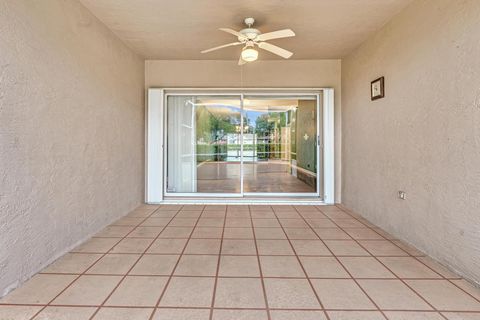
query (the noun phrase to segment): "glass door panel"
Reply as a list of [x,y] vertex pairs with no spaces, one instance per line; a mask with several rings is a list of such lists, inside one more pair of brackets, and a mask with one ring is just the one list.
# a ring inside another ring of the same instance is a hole
[[167,122],[166,126],[167,144],[167,159],[166,186],[167,194],[189,194],[193,193],[212,194],[218,193],[227,194],[241,193],[241,101],[239,96],[167,95]]
[[318,109],[316,96],[295,97],[275,96],[266,97],[258,96],[246,96],[243,103],[245,116],[243,156],[244,160],[244,193],[317,193],[318,153],[317,143],[318,133]]

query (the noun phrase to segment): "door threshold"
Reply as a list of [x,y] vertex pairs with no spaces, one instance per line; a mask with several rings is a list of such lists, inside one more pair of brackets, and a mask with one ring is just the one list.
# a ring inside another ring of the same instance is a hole
[[163,201],[154,204],[228,204],[233,205],[240,204],[246,205],[250,204],[267,205],[273,204],[286,205],[326,205],[326,203],[321,199],[317,197],[286,197],[282,198],[274,197],[259,197],[228,198],[216,197],[203,198],[195,197],[165,197]]

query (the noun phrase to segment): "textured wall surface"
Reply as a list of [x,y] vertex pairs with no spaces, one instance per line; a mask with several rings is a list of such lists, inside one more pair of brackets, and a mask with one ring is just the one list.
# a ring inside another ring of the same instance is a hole
[[0,0],[0,297],[70,248],[93,234],[105,225],[126,213],[142,202],[144,185],[143,169],[144,165],[144,63],[81,5],[74,0]]
[[145,66],[145,82],[147,88],[154,87],[158,88],[169,87],[189,87],[193,88],[210,87],[219,88],[226,87],[233,88],[242,87],[283,88],[308,87],[313,88],[326,87],[335,89],[335,177],[336,183],[335,200],[339,203],[341,195],[341,110],[341,61],[337,59],[328,59],[324,60],[261,60],[239,67],[238,61],[218,60],[147,60]]
[[[342,64],[343,153],[343,202],[345,206],[363,215],[375,223],[412,244],[473,281],[480,282],[480,26],[480,0],[421,0],[411,4],[379,32],[344,60]],[[386,98],[370,102],[369,84],[379,76],[385,76]],[[397,200],[397,190],[407,191],[407,201]]]

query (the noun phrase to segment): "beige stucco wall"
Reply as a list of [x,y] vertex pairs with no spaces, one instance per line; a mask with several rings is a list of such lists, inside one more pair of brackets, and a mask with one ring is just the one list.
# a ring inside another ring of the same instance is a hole
[[14,1],[0,0],[0,297],[70,248],[93,234],[105,225],[128,212],[142,202],[144,185],[143,169],[144,165],[144,62],[120,42],[115,36],[75,0]]
[[[423,0],[414,2],[376,34],[342,62],[343,166],[343,203],[400,238],[406,240],[468,278],[480,283],[480,18],[480,1]],[[370,102],[369,82],[380,76],[385,76],[386,98]],[[397,199],[397,190],[407,191],[407,201]]]
[[340,161],[341,153],[341,60],[330,60],[261,60],[239,67],[237,61],[215,60],[147,60],[145,64],[145,80],[146,88],[181,87],[199,88],[203,87],[224,88],[258,87],[265,88],[293,88],[297,87],[310,88],[318,88],[323,87],[334,88],[335,92],[335,150],[336,202],[340,201],[341,193],[341,165]]

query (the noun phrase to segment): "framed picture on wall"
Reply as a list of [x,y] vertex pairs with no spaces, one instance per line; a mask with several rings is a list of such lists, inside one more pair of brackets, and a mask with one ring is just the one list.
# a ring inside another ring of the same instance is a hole
[[385,93],[384,88],[384,78],[383,76],[371,82],[371,101],[376,100],[384,97]]

